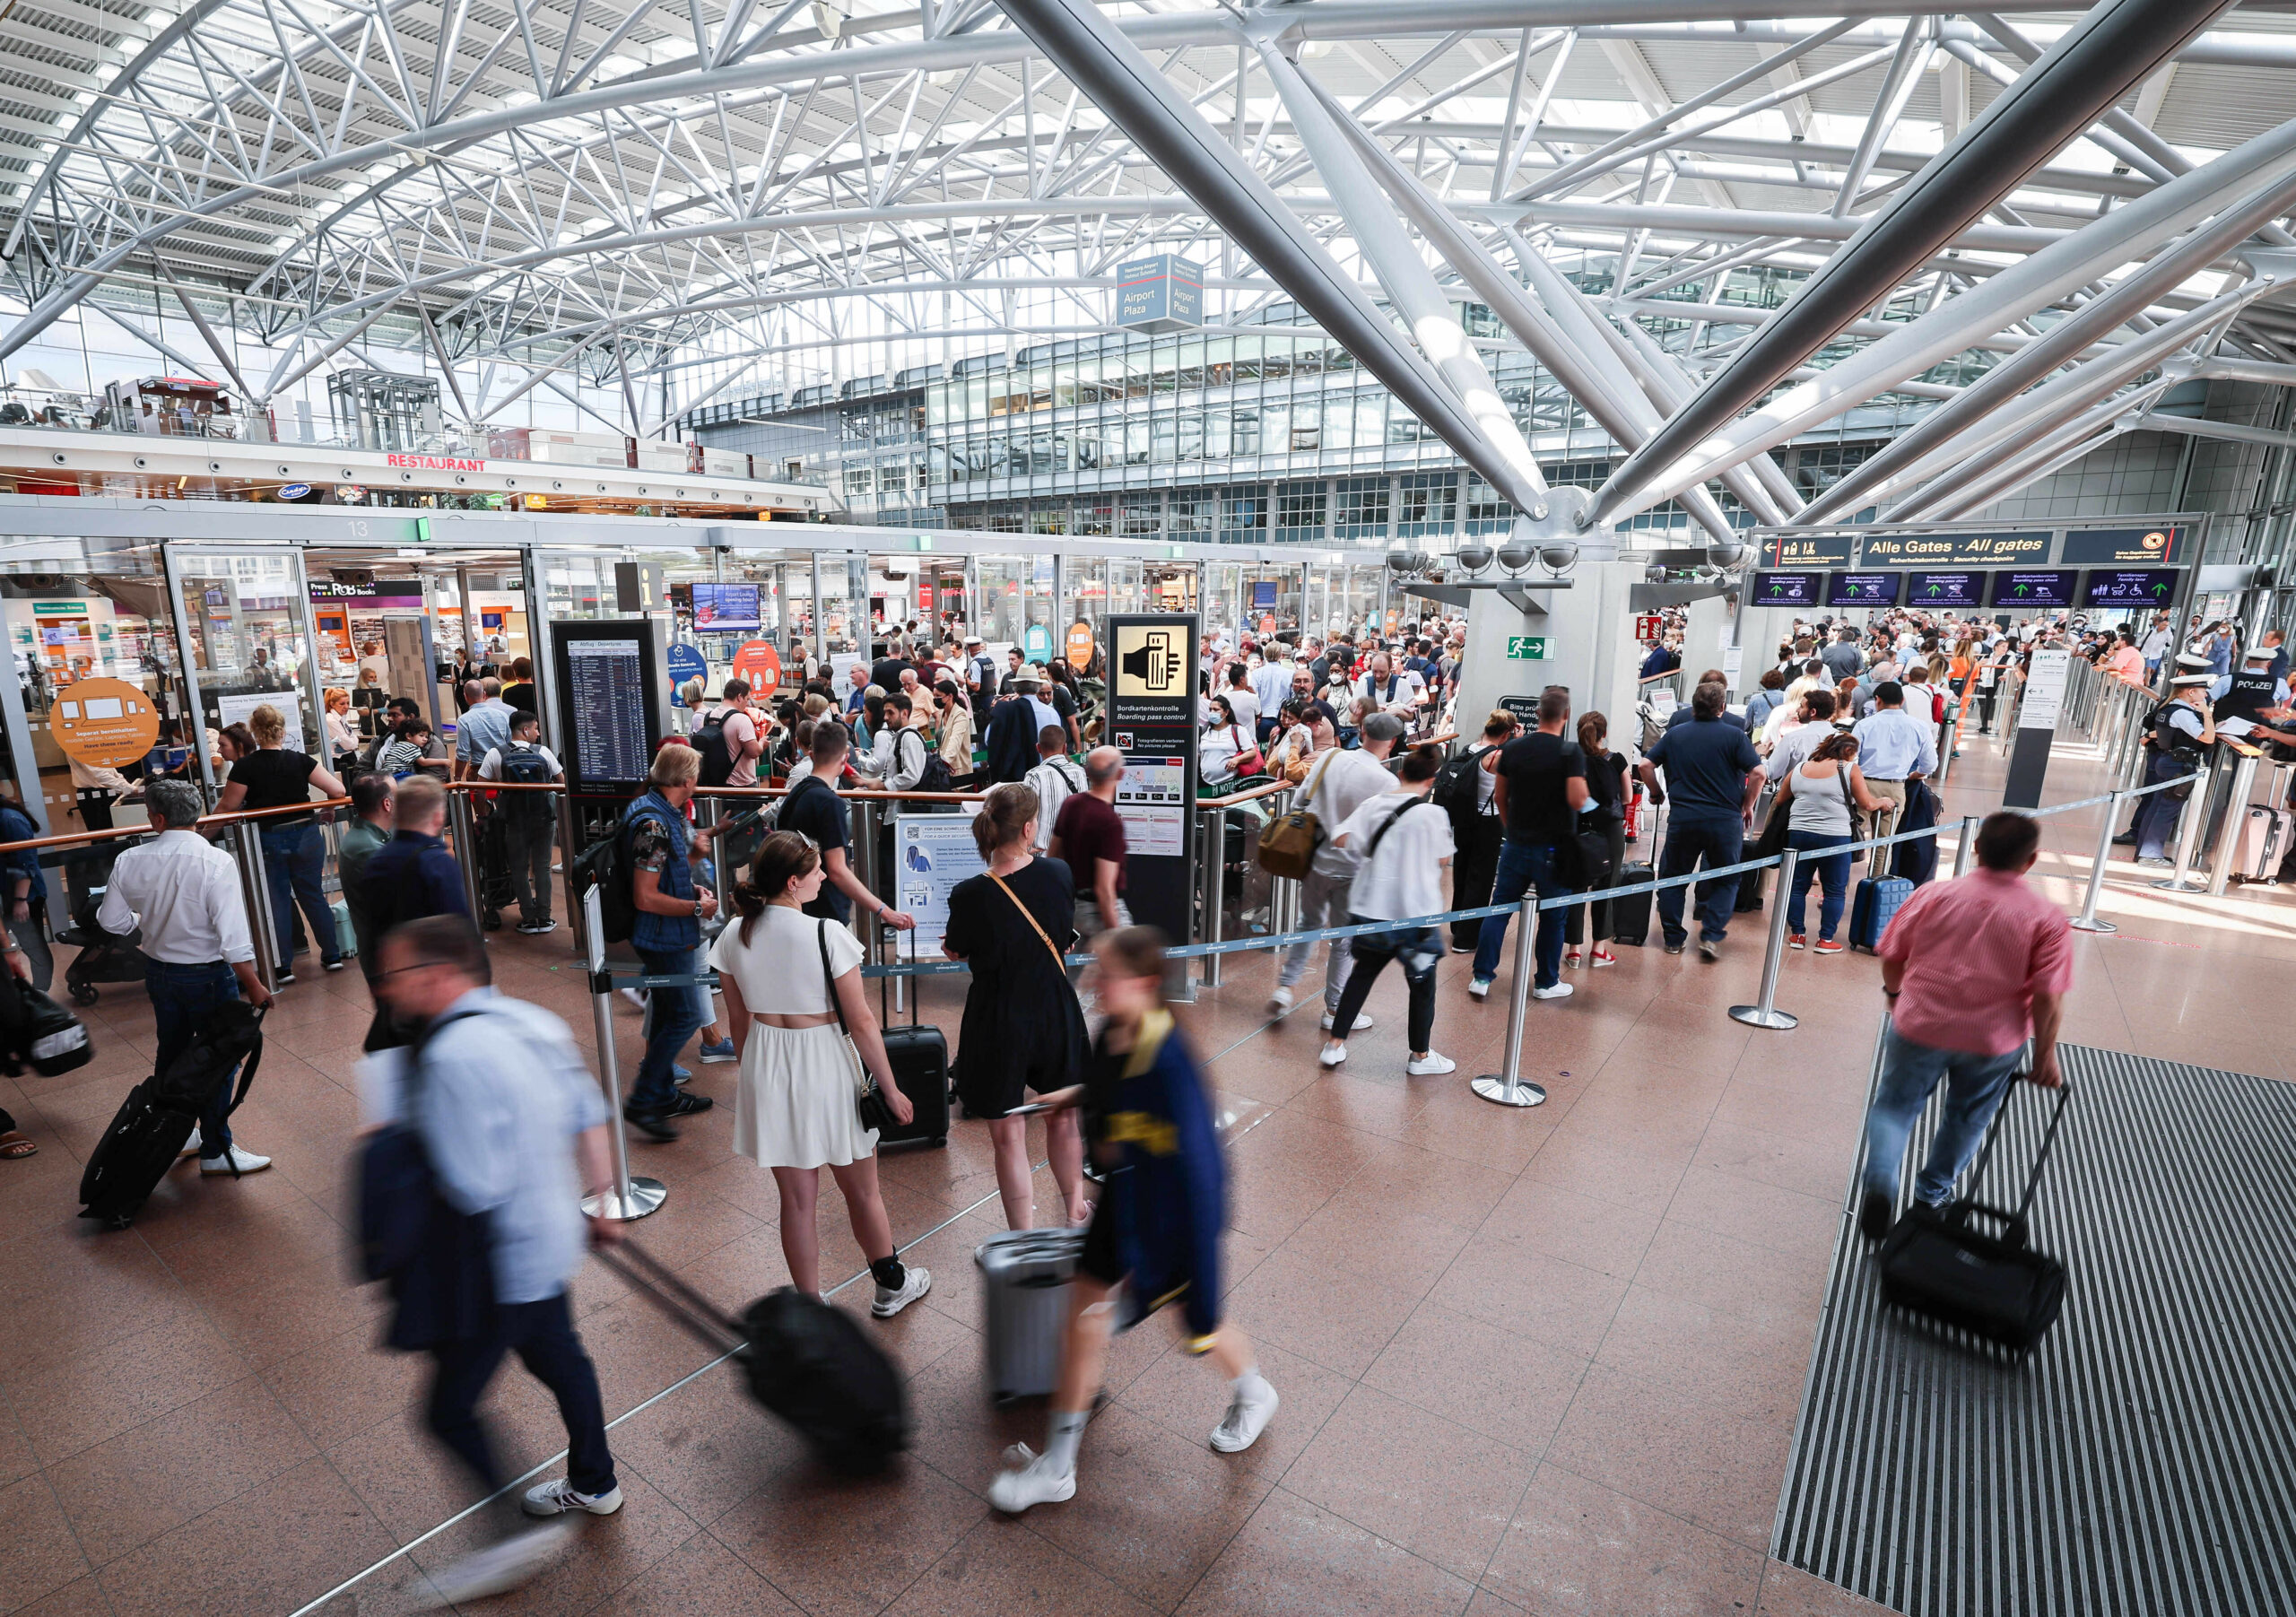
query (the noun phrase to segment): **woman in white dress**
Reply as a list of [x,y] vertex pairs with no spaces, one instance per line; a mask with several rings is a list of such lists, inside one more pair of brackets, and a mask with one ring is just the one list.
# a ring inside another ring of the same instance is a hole
[[740,1057],[733,1149],[771,1169],[779,1192],[781,1244],[795,1287],[820,1295],[816,1204],[820,1168],[829,1167],[847,1204],[851,1225],[877,1284],[872,1314],[887,1318],[926,1293],[932,1280],[926,1269],[903,1265],[896,1253],[874,1168],[875,1131],[862,1126],[857,1108],[864,1065],[874,1074],[896,1119],[907,1124],[914,1109],[894,1081],[880,1030],[865,1002],[860,975],[862,947],[847,928],[801,913],[822,889],[824,872],[816,845],[800,833],[784,830],[767,836],[734,900],[741,919],[720,934],[710,952]]

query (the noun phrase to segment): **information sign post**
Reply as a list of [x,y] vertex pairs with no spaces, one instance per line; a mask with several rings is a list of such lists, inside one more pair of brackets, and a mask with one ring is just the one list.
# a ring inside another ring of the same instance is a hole
[[1196,614],[1112,615],[1108,622],[1109,657],[1105,736],[1125,755],[1126,775],[1115,804],[1125,822],[1127,845],[1126,906],[1136,922],[1157,926],[1177,942],[1189,939],[1198,856],[1218,857],[1217,848],[1200,856],[1196,836],[1197,754],[1196,682],[1201,628]]
[[2039,807],[2044,776],[2064,702],[2072,653],[2067,648],[2040,648],[2033,651],[2018,710],[2017,726],[2009,759],[2003,799],[2005,807],[2031,809]]

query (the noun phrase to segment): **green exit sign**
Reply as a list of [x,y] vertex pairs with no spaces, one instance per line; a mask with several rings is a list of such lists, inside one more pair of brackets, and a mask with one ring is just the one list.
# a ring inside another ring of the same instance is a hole
[[1515,636],[1509,639],[1507,655],[1509,659],[1528,660],[1548,660],[1550,654],[1549,636]]

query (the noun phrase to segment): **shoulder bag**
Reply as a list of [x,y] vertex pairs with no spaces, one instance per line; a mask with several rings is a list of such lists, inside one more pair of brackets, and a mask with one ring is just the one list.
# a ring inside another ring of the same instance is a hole
[[[1853,844],[1863,839],[1866,829],[1848,778],[1850,765],[1847,761],[1837,759],[1837,776],[1848,811],[1850,839]],[[1851,853],[1851,864],[1863,861],[1864,850]]]
[[1051,955],[1057,973],[1063,981],[1066,981],[1066,961],[1037,919],[1002,878],[985,871],[988,877],[1005,895],[1021,913]]
[[1257,858],[1261,868],[1272,876],[1292,880],[1303,879],[1328,834],[1316,813],[1304,805],[1312,801],[1320,779],[1336,752],[1335,748],[1311,769],[1294,796],[1292,809],[1271,820],[1261,831],[1257,846]]
[[[1558,847],[1557,874],[1564,885],[1578,891],[1590,891],[1605,883],[1610,876],[1610,852],[1608,838],[1603,832],[1582,829],[1578,812],[1571,812],[1571,827]],[[1562,755],[1566,762],[1577,758],[1583,777],[1587,765],[1583,750],[1575,743],[1566,743]]]
[[856,1090],[857,1112],[862,1127],[882,1134],[900,1126],[874,1074],[869,1072],[855,1044],[835,985],[826,940],[831,922],[823,918],[817,925],[817,941],[827,997],[837,1020],[844,1047],[860,1076]]

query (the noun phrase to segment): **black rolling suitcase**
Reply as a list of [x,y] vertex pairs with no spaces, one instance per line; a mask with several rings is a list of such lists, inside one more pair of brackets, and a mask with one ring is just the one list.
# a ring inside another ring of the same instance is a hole
[[[2000,1131],[2001,1115],[2016,1094],[2013,1085],[1997,1111],[1970,1179],[1970,1193],[1935,1211],[1915,1205],[1892,1229],[1879,1249],[1878,1265],[1883,1294],[1888,1302],[2011,1349],[2021,1356],[2034,1346],[2058,1316],[2066,1285],[2066,1272],[2060,1261],[2029,1248],[2026,1218],[2071,1094],[2069,1083],[2059,1089],[2039,1152],[2013,1213],[1979,1203],[1975,1196]],[[1999,1227],[2000,1234],[1989,1234],[1975,1227],[1980,1218]]]
[[81,1217],[98,1220],[106,1230],[125,1230],[181,1153],[205,1103],[235,1067],[239,1069],[238,1086],[225,1115],[243,1102],[260,1060],[262,1011],[236,999],[223,1004],[165,1074],[146,1080],[132,1089],[87,1161],[80,1186]]
[[877,1145],[881,1151],[892,1144],[926,1143],[936,1147],[945,1145],[950,1126],[950,1070],[945,1036],[938,1027],[914,1025],[901,1028],[887,1027],[883,1030],[884,1044],[897,1085],[914,1108],[911,1123],[881,1132]]
[[738,1320],[728,1317],[635,1243],[625,1239],[620,1246],[597,1248],[599,1258],[675,1322],[714,1349],[738,1360],[753,1399],[797,1430],[826,1469],[848,1477],[875,1474],[911,1445],[912,1427],[902,1374],[858,1322],[838,1308],[785,1286],[752,1302]]
[[[1648,944],[1655,893],[1646,891],[1608,900],[1612,930],[1610,941],[1614,943],[1639,947]],[[1653,865],[1637,863],[1622,865],[1611,885],[1616,887],[1636,887],[1655,880]]]

